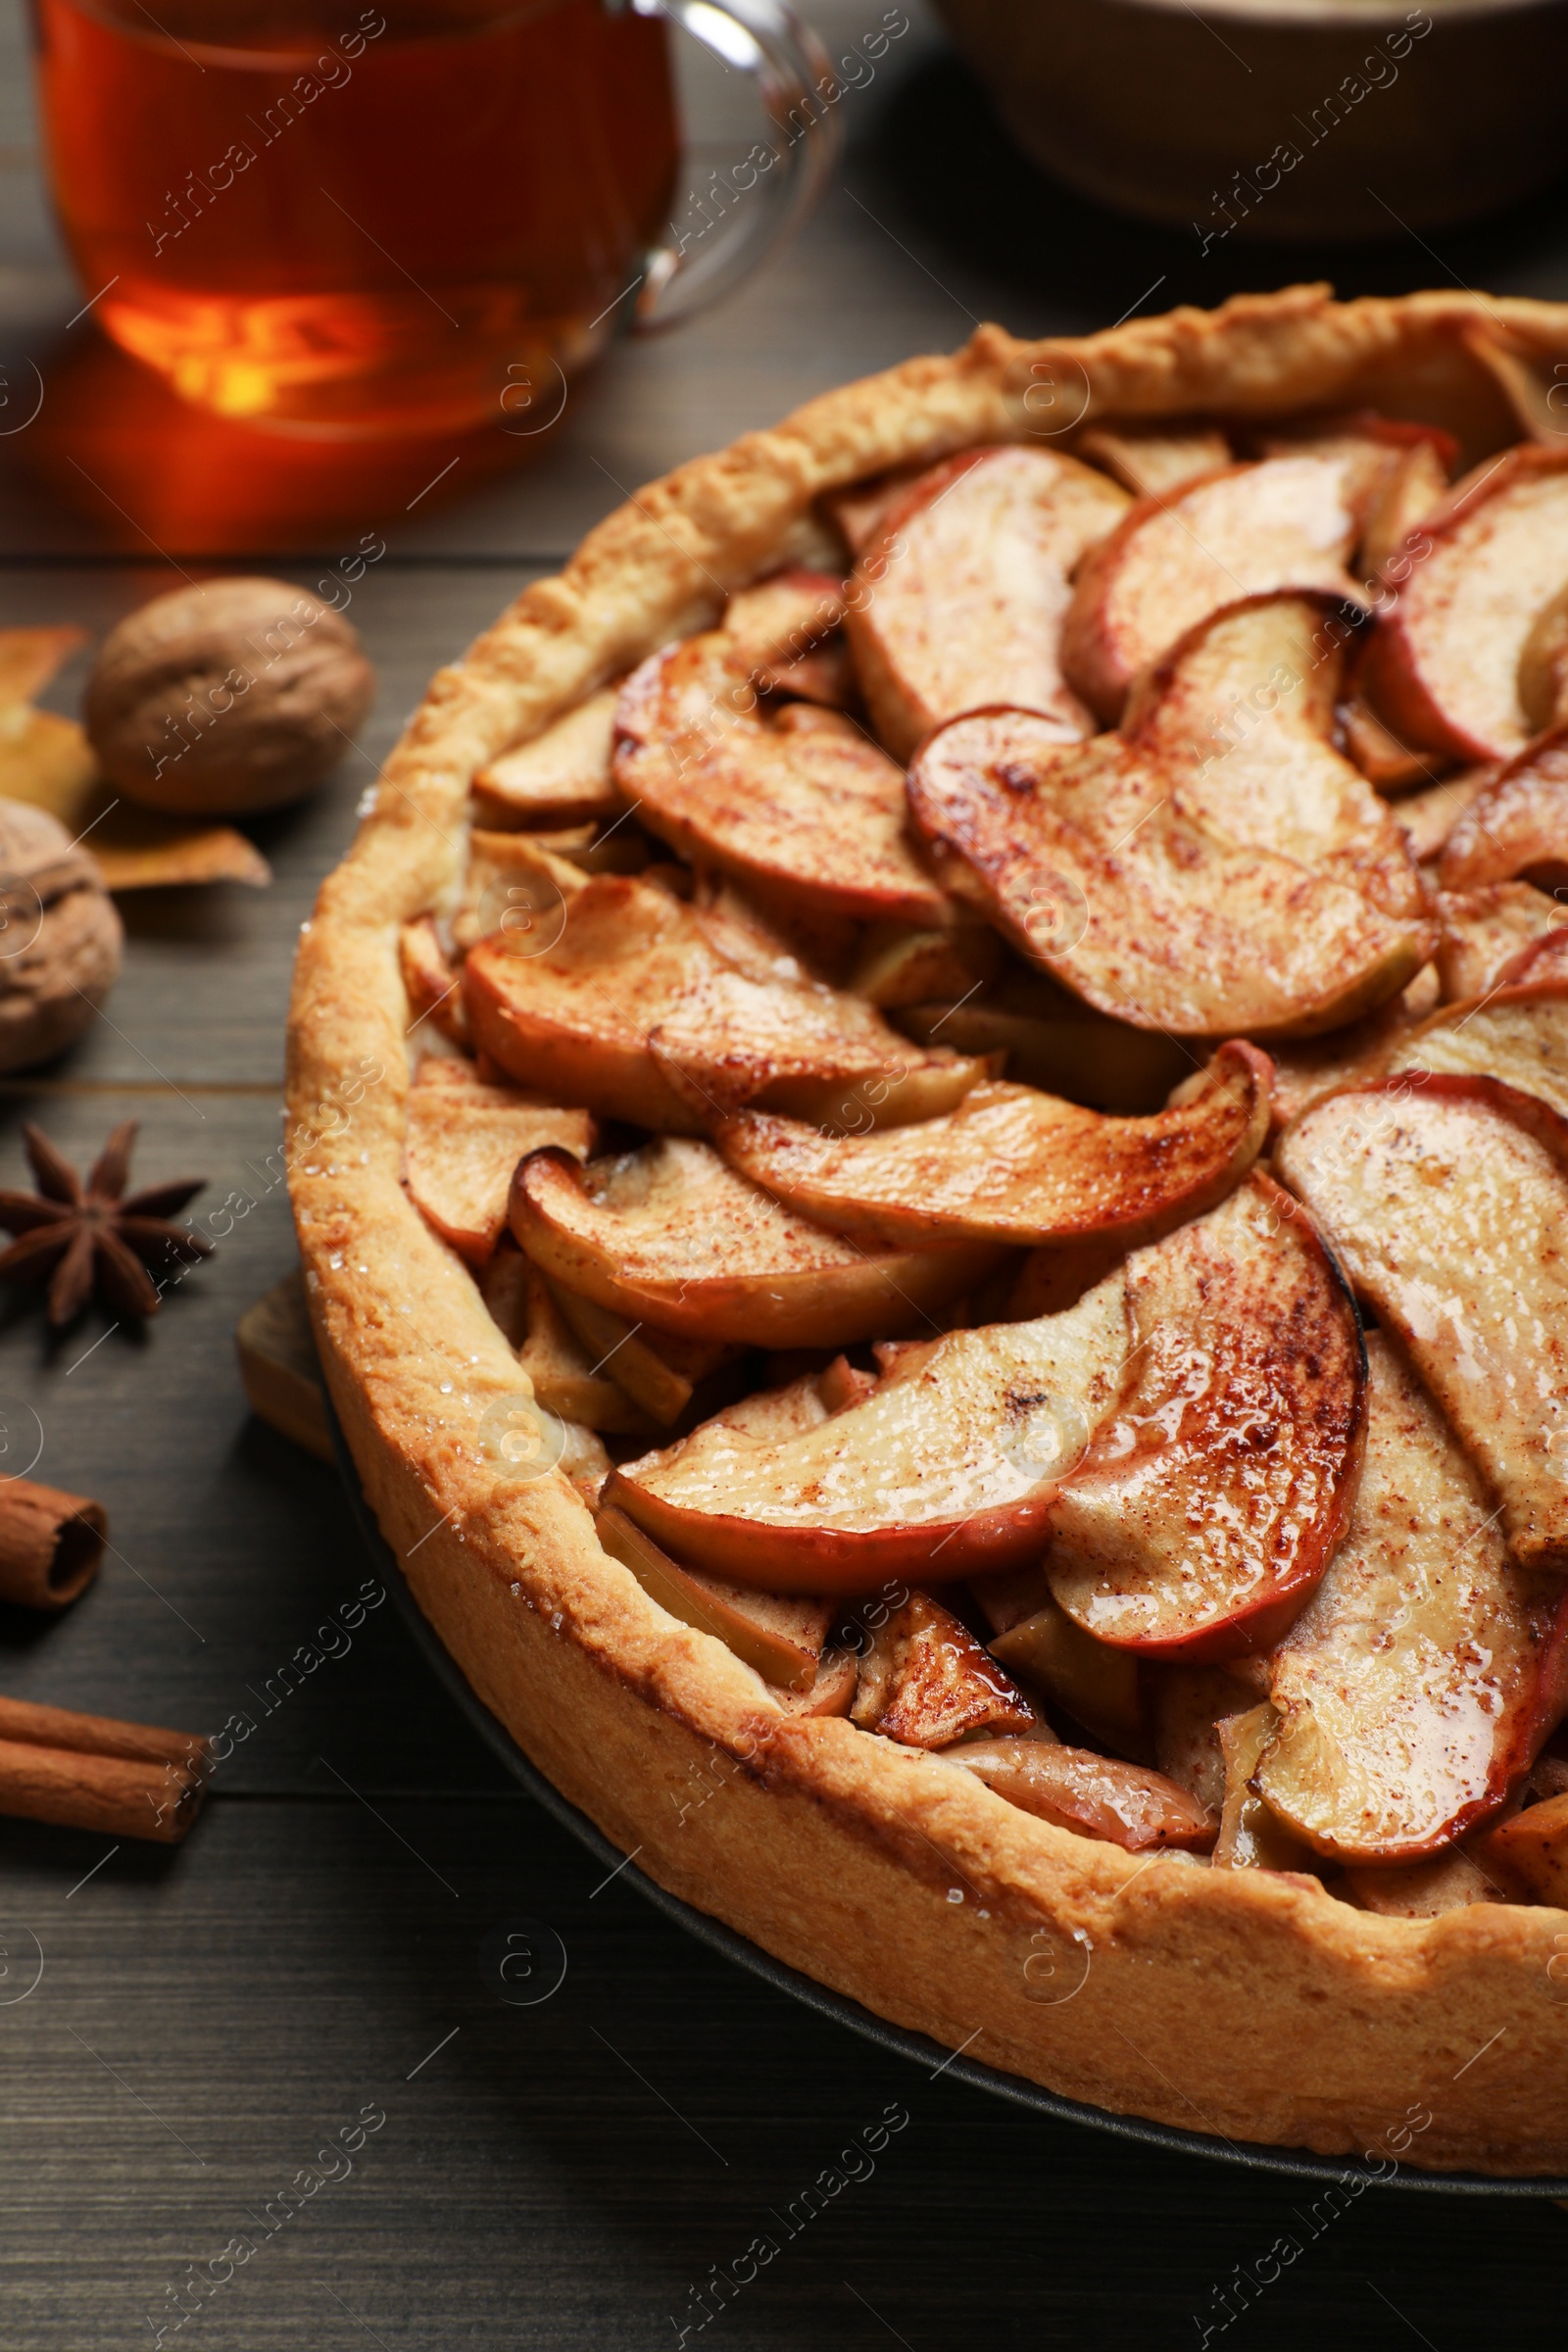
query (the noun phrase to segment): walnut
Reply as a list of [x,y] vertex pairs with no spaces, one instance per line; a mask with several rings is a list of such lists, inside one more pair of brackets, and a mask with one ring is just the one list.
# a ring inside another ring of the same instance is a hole
[[158,597],[116,626],[101,648],[83,702],[86,732],[106,776],[128,797],[146,807],[175,813],[235,813],[272,808],[310,792],[335,766],[370,707],[376,682],[356,631],[335,610],[309,592],[258,577],[212,581]]
[[74,846],[63,825],[48,812],[20,802],[0,800],[0,1071],[28,1067],[57,1054],[84,1031],[120,972],[122,943],[121,921],[88,853]]

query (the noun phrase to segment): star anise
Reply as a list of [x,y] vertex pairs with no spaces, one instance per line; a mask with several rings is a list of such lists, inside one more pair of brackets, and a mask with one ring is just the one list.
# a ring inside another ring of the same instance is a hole
[[169,1219],[204,1187],[206,1179],[174,1180],[123,1198],[138,1123],[132,1119],[114,1130],[83,1182],[41,1130],[25,1122],[23,1131],[26,1154],[39,1188],[36,1194],[0,1189],[0,1228],[20,1237],[0,1253],[0,1278],[49,1284],[48,1320],[63,1327],[80,1311],[95,1289],[116,1314],[142,1317],[158,1312],[161,1292],[145,1270],[173,1260],[187,1264],[211,1253],[212,1243]]

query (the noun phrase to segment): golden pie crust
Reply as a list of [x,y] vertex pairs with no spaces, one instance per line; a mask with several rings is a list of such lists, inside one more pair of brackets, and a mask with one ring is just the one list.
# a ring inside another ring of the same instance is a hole
[[880,2016],[1074,2099],[1203,2133],[1344,2154],[1406,2149],[1402,2162],[1515,2176],[1568,2171],[1568,1912],[1481,1904],[1423,1921],[1372,1916],[1288,1876],[1186,1867],[1083,1838],[1013,1808],[970,1775],[832,1719],[784,1718],[761,1680],[716,1640],[672,1620],[599,1544],[588,1509],[563,1474],[515,1484],[480,1448],[485,1411],[519,1391],[515,1359],[464,1266],[427,1227],[401,1186],[411,1021],[398,962],[399,925],[459,893],[474,771],[677,635],[710,622],[725,593],[807,549],[814,499],[859,478],[980,444],[1047,437],[1062,448],[1093,417],[1244,416],[1368,406],[1447,425],[1468,464],[1529,431],[1554,432],[1549,388],[1568,374],[1568,306],[1445,292],[1337,304],[1322,286],[1138,320],[1081,340],[1019,341],[986,325],[953,358],[921,358],[830,394],[641,491],[591,534],[561,576],[536,583],[429,690],[393,754],[350,854],[324,883],[298,956],[289,1035],[290,1181],[315,1325],[330,1390],[369,1500],[422,1609],[477,1692],[559,1788],[662,1886]]

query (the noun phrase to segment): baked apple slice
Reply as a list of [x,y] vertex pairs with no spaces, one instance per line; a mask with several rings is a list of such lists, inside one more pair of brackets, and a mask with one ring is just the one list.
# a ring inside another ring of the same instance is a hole
[[501,933],[479,942],[464,965],[465,997],[474,1037],[500,1068],[549,1093],[658,1131],[699,1134],[710,1120],[753,1101],[803,1117],[860,1126],[934,1115],[951,1107],[981,1075],[981,1066],[941,1049],[919,1049],[891,1029],[863,1000],[812,983],[781,945],[771,958],[754,950],[751,938],[657,885],[633,878],[601,875],[563,902],[536,954]]
[[852,1716],[857,1725],[908,1746],[934,1750],[975,1734],[1019,1732],[1037,1726],[1037,1714],[1008,1677],[958,1620],[926,1592],[916,1592],[876,1630],[861,1663]]
[[502,756],[476,774],[473,789],[479,822],[499,828],[571,826],[589,820],[618,817],[625,806],[612,779],[613,720],[618,689],[607,688],[596,693],[531,740]]
[[924,744],[908,774],[910,805],[922,834],[966,862],[986,890],[996,920],[1021,950],[1098,1009],[1134,1026],[1185,1036],[1303,1036],[1342,1026],[1399,991],[1430,955],[1437,933],[1426,917],[1394,918],[1337,872],[1313,870],[1266,847],[1233,846],[1184,807],[1187,763],[1159,759],[1115,734],[1065,752],[1045,722],[1025,711],[997,711],[957,719]]
[[1329,1098],[1309,1108],[1280,1140],[1275,1165],[1320,1222],[1357,1291],[1398,1334],[1468,1454],[1488,1480],[1514,1556],[1525,1566],[1568,1567],[1568,1124],[1544,1103],[1492,1078],[1412,1071]]
[[1568,1795],[1560,1794],[1527,1808],[1477,1841],[1484,1862],[1501,1872],[1510,1894],[1517,1888],[1533,1900],[1568,1910]]
[[1381,1333],[1368,1337],[1370,1408],[1365,1463],[1348,1537],[1316,1592],[1270,1661],[1270,1693],[1280,1719],[1258,1770],[1257,1788],[1276,1814],[1317,1852],[1348,1866],[1411,1862],[1437,1852],[1498,1808],[1527,1769],[1568,1696],[1568,1591],[1561,1577],[1525,1571],[1511,1563],[1490,1497],[1429,1397]]
[[888,509],[858,560],[846,622],[865,701],[882,743],[902,762],[932,728],[961,711],[999,703],[1037,710],[1061,742],[1075,742],[1093,731],[1093,717],[1063,681],[1056,651],[1070,597],[1069,577],[1085,551],[1109,532],[1130,504],[1125,493],[1105,476],[1062,454],[1037,447],[1002,447],[967,453],[928,471]]
[[802,1694],[813,1688],[833,1615],[833,1602],[808,1597],[783,1597],[730,1585],[680,1566],[663,1552],[643,1530],[611,1505],[596,1513],[596,1531],[604,1550],[629,1569],[650,1595],[677,1619],[720,1640],[766,1681]]
[[509,1233],[503,1232],[477,1281],[482,1301],[514,1352],[520,1350],[528,1339],[529,1290],[540,1288],[540,1277]]
[[1210,613],[1243,598],[1280,590],[1316,591],[1340,601],[1360,601],[1361,594],[1346,567],[1359,532],[1354,461],[1344,453],[1292,455],[1235,466],[1189,484],[1170,496],[1142,499],[1081,564],[1062,634],[1062,663],[1070,684],[1105,721],[1116,723],[1134,678]]
[[1420,919],[1427,913],[1424,888],[1396,819],[1363,775],[1333,747],[1345,631],[1334,629],[1323,602],[1282,594],[1254,599],[1205,618],[1146,673],[1129,699],[1121,732],[1132,743],[1182,770],[1180,800],[1184,814],[1234,847],[1275,851],[1311,869],[1338,874],[1389,915]]
[[1087,1635],[1048,1594],[1039,1608],[992,1639],[989,1651],[1007,1668],[1041,1690],[1094,1737],[1102,1740],[1123,1756],[1144,1754],[1147,1739],[1138,1660]]
[[869,1376],[860,1375],[846,1389],[839,1374],[846,1360],[842,1356],[820,1373],[808,1373],[776,1389],[757,1390],[727,1405],[703,1426],[717,1439],[725,1433],[744,1441],[749,1447],[781,1444],[818,1428],[830,1417],[865,1392],[859,1383]]
[[1397,799],[1391,811],[1399,825],[1411,854],[1420,865],[1438,859],[1448,836],[1464,809],[1487,788],[1496,771],[1494,762],[1445,778]]
[[1361,675],[1377,710],[1401,739],[1464,760],[1507,760],[1520,753],[1535,728],[1520,700],[1520,662],[1537,617],[1568,578],[1568,453],[1559,448],[1514,447],[1459,485],[1442,514],[1422,526],[1432,550],[1413,567],[1393,611],[1379,621]]
[[[1341,716],[1346,751],[1361,774],[1382,793],[1400,793],[1434,781],[1443,763],[1435,755],[1403,744],[1380,717],[1357,689],[1350,690],[1342,706]],[[1402,807],[1398,813],[1402,822],[1406,813]]]
[[1150,1116],[1126,1118],[1096,1112],[1026,1087],[982,1082],[950,1115],[883,1135],[835,1138],[801,1123],[760,1113],[746,1113],[715,1128],[714,1140],[732,1166],[810,1218],[836,1229],[909,1246],[961,1239],[1030,1246],[1118,1233],[1128,1243],[1209,1206],[1235,1186],[1259,1152],[1268,1123],[1271,1071],[1267,1056],[1244,1042],[1222,1046],[1191,1100]]
[[1016,1737],[1000,1737],[947,1749],[943,1762],[970,1771],[1013,1805],[1081,1836],[1120,1845],[1133,1853],[1162,1848],[1203,1851],[1214,1843],[1215,1820],[1194,1796],[1156,1771],[1092,1751]]
[[723,1414],[668,1448],[624,1465],[612,1475],[606,1496],[674,1556],[729,1580],[779,1592],[871,1592],[894,1577],[956,1579],[1016,1564],[1040,1548],[1051,1501],[1118,1385],[1127,1337],[1123,1284],[1118,1272],[1064,1315],[951,1333],[928,1345],[904,1348],[865,1398],[783,1441],[766,1442]]
[[1490,1076],[1542,1101],[1568,1119],[1568,978],[1567,974],[1518,986],[1498,986],[1478,1001],[1446,1006],[1396,1046],[1387,1064],[1389,1072],[1425,1070]]
[[1436,958],[1444,1002],[1454,1003],[1482,998],[1494,987],[1524,977],[1524,959],[1538,944],[1561,936],[1568,940],[1568,926],[1552,930],[1560,908],[1529,882],[1501,882],[1463,892],[1439,892],[1435,900],[1442,933]]
[[1420,557],[1424,543],[1417,535],[1422,524],[1446,507],[1450,494],[1449,469],[1458,451],[1448,436],[1441,433],[1412,442],[1380,487],[1367,514],[1360,545],[1360,569],[1366,574],[1400,586]]
[[[752,680],[757,632],[742,610],[730,626],[691,637],[652,657],[627,681],[616,711],[615,782],[643,825],[691,860],[719,866],[747,885],[790,894],[855,919],[940,927],[951,918],[947,897],[918,862],[908,842],[902,771],[845,712],[798,700],[771,713],[760,709]],[[835,611],[837,589],[822,581],[823,612]],[[799,634],[810,641],[808,615]]]
[[[738,688],[761,672],[790,662],[829,639],[844,619],[844,582],[833,573],[803,567],[787,567],[731,594],[719,626],[734,650]],[[752,698],[738,689],[734,707],[747,709]]]
[[1564,587],[1538,612],[1520,656],[1517,679],[1520,706],[1532,734],[1553,731],[1568,722],[1568,586]]
[[738,1351],[717,1341],[649,1331],[546,1276],[546,1284],[563,1318],[598,1372],[607,1370],[631,1399],[660,1427],[668,1428],[685,1411],[699,1383],[735,1362]]
[[1190,1048],[1160,1031],[1139,1030],[1093,1007],[1042,969],[1013,966],[995,984],[976,987],[971,982],[943,1001],[923,1001],[899,1007],[898,1027],[923,1043],[946,1045],[965,1054],[1004,1056],[1002,1076],[1092,1107],[1125,1115],[1151,1113],[1166,1105],[1174,1090],[1193,1074],[1196,1059]]
[[1428,1919],[1474,1904],[1515,1899],[1515,1888],[1503,1886],[1499,1873],[1486,1871],[1473,1854],[1452,1847],[1429,1859],[1408,1865],[1348,1871],[1343,1885],[1355,1906],[1378,1916]]
[[858,1687],[858,1660],[854,1649],[836,1648],[824,1652],[811,1685],[799,1692],[775,1686],[774,1698],[785,1714],[801,1717],[848,1717]]
[[797,657],[765,666],[759,674],[757,683],[768,693],[794,698],[836,711],[850,711],[859,707],[859,694],[847,639],[840,633]]
[[1132,1339],[1124,1390],[1052,1507],[1048,1574],[1056,1602],[1101,1642],[1157,1657],[1211,1663],[1272,1648],[1323,1576],[1348,1524],[1365,1425],[1364,1357],[1353,1303],[1308,1216],[1269,1178],[1256,1171],[1221,1207],[1126,1262],[1126,1300]]
[[434,1054],[422,1058],[409,1093],[404,1173],[410,1196],[436,1231],[472,1266],[483,1267],[506,1226],[507,1202],[514,1171],[520,1156],[545,1146],[558,1147],[570,1163],[587,1158],[595,1144],[595,1124],[586,1110],[554,1106],[523,1089],[480,1083],[469,1064]]
[[1357,568],[1361,574],[1376,574],[1400,554],[1412,529],[1447,499],[1449,470],[1459,451],[1451,435],[1437,427],[1388,418],[1372,411],[1323,420],[1294,432],[1261,434],[1255,453],[1266,458],[1300,455],[1343,456],[1349,462],[1348,496],[1362,520]]
[[878,532],[889,511],[928,469],[916,464],[894,467],[839,490],[823,493],[818,504],[853,555],[857,557]]
[[[630,1396],[588,1350],[563,1315],[557,1297],[537,1268],[524,1258],[521,1273],[523,1337],[516,1345],[519,1366],[529,1380],[536,1402],[564,1421],[609,1434],[649,1439],[659,1434],[656,1420]],[[501,1253],[513,1247],[505,1237],[491,1267],[505,1267],[507,1297],[498,1298],[487,1281],[486,1294],[491,1310],[507,1329],[515,1313],[515,1282]]]
[[1165,497],[1202,476],[1230,467],[1236,455],[1225,435],[1216,428],[1198,425],[1185,427],[1162,420],[1150,422],[1124,420],[1094,425],[1079,436],[1076,453],[1102,466],[1137,498]]
[[1322,1037],[1275,1046],[1273,1053],[1272,1130],[1281,1131],[1313,1102],[1346,1086],[1363,1084],[1386,1073],[1392,1054],[1420,1025],[1405,1004],[1418,982],[1400,996],[1355,1023]]
[[1257,1692],[1226,1668],[1217,1666],[1145,1665],[1138,1669],[1149,1687],[1155,1762],[1160,1771],[1191,1792],[1216,1819],[1222,1811],[1226,1790],[1226,1762],[1219,1736],[1220,1725],[1255,1705]]
[[899,925],[876,925],[865,934],[849,985],[857,993],[883,1009],[910,1007],[939,1001],[971,1000],[979,989],[1001,977],[1005,954],[993,928],[964,911],[957,922],[946,928],[924,930]]
[[1505,768],[1456,818],[1445,842],[1439,861],[1439,879],[1444,891],[1461,891],[1511,879],[1525,879],[1551,893],[1568,882],[1568,728],[1559,728],[1534,743]]
[[1532,987],[1550,982],[1568,981],[1568,929],[1554,926],[1520,949],[1495,975],[1494,985],[1500,988]]
[[459,1045],[467,1046],[468,1035],[460,975],[443,946],[433,918],[427,915],[404,925],[399,934],[399,966],[411,1011],[408,1035],[428,1018],[434,1028]]
[[474,830],[469,835],[469,852],[462,898],[452,917],[452,935],[457,952],[465,957],[482,938],[501,937],[511,952],[531,955],[558,939],[566,905],[587,883],[581,866],[550,847],[546,838],[533,833]]
[[1122,1262],[1128,1246],[1125,1239],[1113,1233],[1059,1245],[1035,1248],[1026,1255],[1007,1295],[1006,1312],[1012,1319],[1027,1319],[1067,1309]]
[[1224,1770],[1224,1793],[1212,1864],[1215,1869],[1256,1868],[1305,1875],[1312,1860],[1311,1849],[1295,1837],[1260,1792],[1259,1773],[1278,1730],[1279,1716],[1272,1704],[1265,1701],[1240,1714],[1222,1719],[1215,1728]]
[[630,1319],[700,1338],[771,1348],[833,1347],[930,1327],[929,1315],[998,1269],[1005,1252],[986,1243],[925,1248],[854,1240],[822,1228],[731,1169],[705,1142],[661,1137],[638,1151],[580,1169],[568,1153],[547,1151],[526,1157],[516,1169],[510,1211],[513,1230],[531,1257],[560,1282]]

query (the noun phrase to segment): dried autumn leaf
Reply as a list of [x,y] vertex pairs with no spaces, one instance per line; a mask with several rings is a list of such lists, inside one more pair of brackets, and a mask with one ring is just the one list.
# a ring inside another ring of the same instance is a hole
[[86,640],[86,631],[74,625],[0,629],[0,712],[14,706],[28,706],[74,650]]
[[270,865],[251,841],[233,827],[190,825],[165,820],[119,803],[90,832],[90,847],[109,890],[114,892],[227,881],[262,888],[272,881]]

